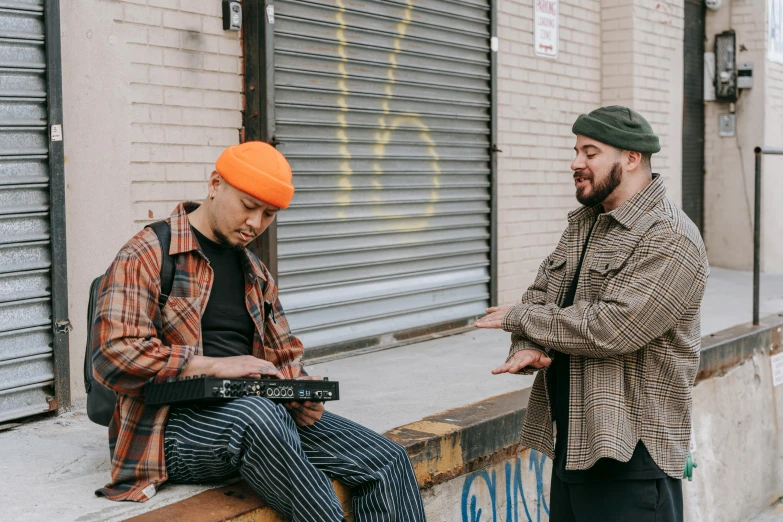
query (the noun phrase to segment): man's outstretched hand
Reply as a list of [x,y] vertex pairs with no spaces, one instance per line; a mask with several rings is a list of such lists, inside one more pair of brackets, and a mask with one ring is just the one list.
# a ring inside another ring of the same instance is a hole
[[498,329],[502,328],[502,320],[510,306],[491,307],[486,309],[485,311],[488,315],[475,321],[474,327],[481,328],[493,328]]
[[525,368],[531,367],[537,369],[549,366],[553,360],[544,353],[537,350],[520,350],[513,355],[506,363],[491,372],[496,375],[503,373],[516,373]]

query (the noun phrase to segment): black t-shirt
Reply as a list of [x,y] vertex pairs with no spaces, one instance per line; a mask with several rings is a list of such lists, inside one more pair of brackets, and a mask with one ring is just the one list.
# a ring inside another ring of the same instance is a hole
[[202,331],[203,355],[211,357],[221,357],[243,355],[251,355],[255,330],[255,325],[247,309],[245,299],[245,278],[241,251],[217,243],[207,238],[193,227],[191,227],[204,254],[208,259],[214,275],[213,284],[207,305],[201,321]]
[[[624,463],[610,458],[601,458],[588,470],[565,470],[568,440],[568,425],[570,389],[570,355],[560,352],[555,352],[553,362],[548,371],[548,385],[553,416],[557,426],[554,467],[559,479],[568,483],[581,483],[605,480],[630,480],[666,478],[666,475],[654,461],[642,442],[638,442],[630,461]],[[592,227],[584,245],[574,278],[563,302],[561,308],[573,306],[576,291],[585,255],[592,233]]]

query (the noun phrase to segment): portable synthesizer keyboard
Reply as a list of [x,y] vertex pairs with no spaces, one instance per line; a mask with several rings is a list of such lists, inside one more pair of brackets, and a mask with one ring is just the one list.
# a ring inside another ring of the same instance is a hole
[[198,377],[172,378],[166,382],[145,384],[145,401],[147,405],[157,406],[220,401],[249,396],[263,396],[275,401],[330,401],[339,400],[339,385],[338,381],[318,380],[291,380],[239,378],[229,379],[203,376]]

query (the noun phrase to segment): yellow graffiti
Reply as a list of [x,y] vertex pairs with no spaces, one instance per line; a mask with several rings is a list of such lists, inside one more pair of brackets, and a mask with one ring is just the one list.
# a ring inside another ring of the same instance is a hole
[[[402,51],[402,41],[406,36],[408,26],[412,20],[413,0],[407,0],[407,5],[397,26],[397,34],[392,45],[393,50],[388,55],[389,67],[386,72],[388,82],[385,86],[385,98],[381,102],[383,115],[378,118],[379,130],[374,133],[375,141],[373,152],[376,159],[372,165],[373,173],[372,186],[377,189],[370,197],[370,201],[382,203],[383,176],[384,171],[382,163],[387,153],[387,146],[390,142],[394,131],[402,126],[418,128],[420,139],[427,144],[427,151],[432,160],[429,164],[433,172],[431,180],[434,188],[430,191],[428,204],[425,208],[424,218],[405,225],[390,223],[384,226],[387,230],[418,230],[426,228],[428,224],[428,217],[435,213],[435,204],[439,199],[440,177],[441,173],[440,158],[436,150],[436,144],[431,135],[430,130],[417,113],[392,116],[391,102],[394,96],[395,72],[398,66],[397,55]],[[349,92],[346,82],[348,76],[346,65],[348,58],[345,50],[348,43],[345,36],[346,25],[344,19],[345,7],[342,0],[337,0],[338,12],[336,18],[340,26],[337,32],[339,61],[338,68],[341,77],[338,83],[341,93],[337,100],[340,110],[338,117],[340,127],[337,132],[337,136],[340,141],[339,152],[342,159],[340,165],[341,177],[339,183],[341,190],[337,200],[341,206],[350,204],[353,187],[351,180],[353,172],[349,147],[349,139],[346,133],[347,124],[346,115],[349,109],[347,99]],[[371,211],[376,215],[381,215],[381,210],[376,207]],[[346,217],[345,211],[341,210],[337,212],[340,218]]]
[[[341,59],[337,67],[341,77],[338,84],[342,94],[337,98],[340,109],[338,116],[340,127],[337,133],[337,137],[342,143],[339,148],[339,152],[343,160],[340,164],[341,177],[339,183],[341,190],[338,197],[338,204],[345,206],[351,204],[351,196],[352,184],[350,178],[353,173],[350,163],[351,157],[348,147],[349,141],[346,131],[347,125],[346,114],[348,110],[347,97],[349,92],[346,82],[348,75],[345,65],[347,61],[347,56],[345,50],[347,43],[345,32],[346,25],[344,19],[345,7],[342,0],[337,0],[338,7],[337,20],[340,26],[337,32],[337,37],[339,42],[338,53]],[[347,215],[344,210],[339,210],[337,214],[339,218],[346,218]]]

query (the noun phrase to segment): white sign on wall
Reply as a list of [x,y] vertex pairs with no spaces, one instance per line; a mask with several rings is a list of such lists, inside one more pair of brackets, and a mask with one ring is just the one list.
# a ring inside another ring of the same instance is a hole
[[558,28],[559,0],[534,0],[534,51],[537,56],[556,58],[558,55],[558,47],[559,33]]
[[773,382],[773,386],[777,387],[783,383],[783,353],[779,353],[771,356],[771,361]]
[[769,7],[768,47],[768,60],[783,64],[783,0],[769,0]]

